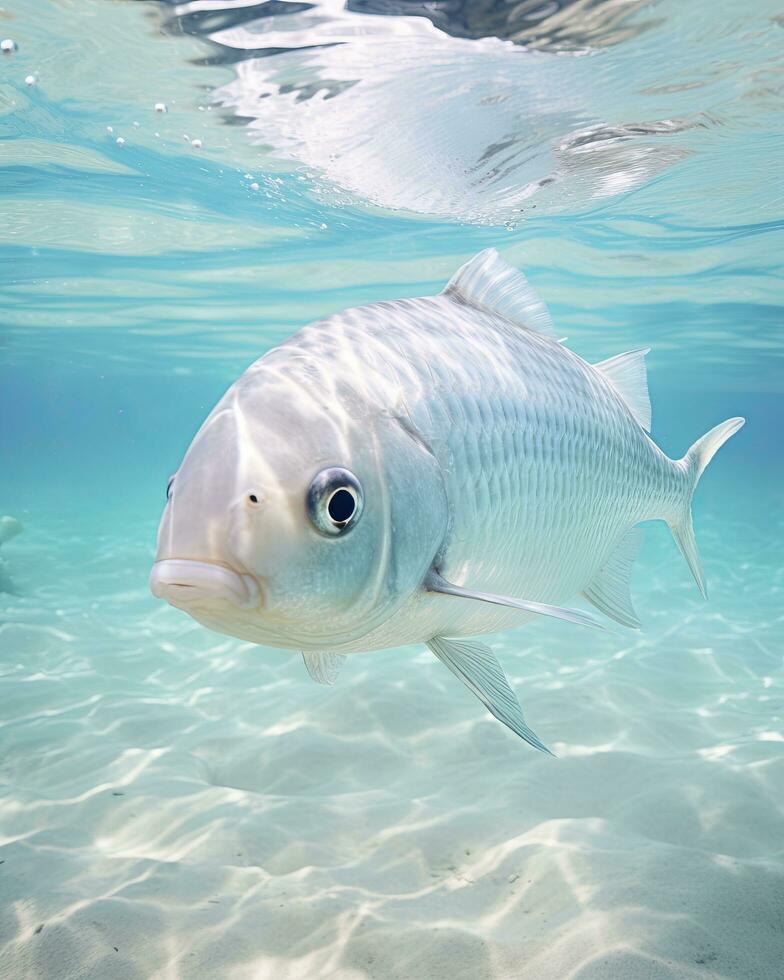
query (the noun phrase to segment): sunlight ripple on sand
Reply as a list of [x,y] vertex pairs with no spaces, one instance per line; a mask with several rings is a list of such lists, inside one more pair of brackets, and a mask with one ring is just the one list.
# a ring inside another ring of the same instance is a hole
[[580,636],[557,624],[537,624],[494,641],[532,720],[561,757],[557,761],[533,753],[491,719],[438,665],[416,648],[353,658],[340,684],[329,690],[310,683],[296,654],[263,650],[209,633],[151,599],[143,586],[149,528],[87,544],[60,528],[35,527],[10,552],[20,595],[4,597],[0,723],[3,736],[1,972],[3,976],[43,976],[56,959],[68,977],[363,978],[440,977],[480,978],[735,977],[744,980],[779,977],[784,881],[784,760],[780,734],[784,703],[784,677],[774,638],[781,571],[772,577],[773,546],[759,535],[753,541],[758,560],[743,575],[731,564],[733,542],[752,534],[744,527],[700,536],[714,588],[710,607],[698,600],[664,533],[654,534],[636,575],[638,604],[647,632]]

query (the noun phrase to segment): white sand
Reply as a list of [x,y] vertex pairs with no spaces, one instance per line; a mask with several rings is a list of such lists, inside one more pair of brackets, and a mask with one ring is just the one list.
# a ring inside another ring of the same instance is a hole
[[[3,792],[0,805],[0,975],[4,978],[228,978],[398,980],[725,978],[781,980],[784,975],[784,773],[781,578],[773,533],[752,539],[746,531],[700,534],[712,589],[711,604],[701,603],[664,532],[651,531],[634,587],[647,632],[600,636],[555,623],[540,623],[494,642],[533,724],[561,758],[540,756],[497,724],[430,654],[414,649],[354,658],[333,690],[312,684],[297,656],[257,649],[207,632],[145,595],[148,527],[88,541],[28,519],[28,531],[4,550],[23,597],[0,596],[0,712]],[[755,560],[746,570],[732,566],[733,534],[754,548]]]

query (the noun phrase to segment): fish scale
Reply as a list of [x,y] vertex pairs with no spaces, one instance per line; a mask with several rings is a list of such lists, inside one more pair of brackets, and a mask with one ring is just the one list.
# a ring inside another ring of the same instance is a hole
[[[602,385],[585,376],[592,369],[551,340],[505,323],[498,317],[472,310],[471,344],[464,344],[465,333],[441,307],[448,301],[435,297],[432,322],[443,321],[443,343],[459,355],[466,348],[459,374],[442,380],[448,387],[444,394],[436,390],[420,394],[426,405],[410,404],[406,407],[426,443],[433,445],[445,476],[453,523],[443,562],[444,575],[459,565],[462,578],[478,589],[529,596],[540,601],[559,601],[586,586],[629,525],[650,515],[667,460],[641,429],[609,384]],[[507,374],[503,400],[494,385],[498,357],[468,357],[478,333],[490,347],[502,336],[504,352],[519,375]],[[407,309],[405,301],[396,309],[396,322],[385,326],[416,342],[416,324],[423,312],[421,301]],[[473,612],[465,626],[472,630],[485,615],[495,623],[522,618],[517,612]]]
[[[587,586],[630,525],[651,515],[663,473],[674,466],[646,436],[617,392],[590,367],[556,342],[485,311],[453,303],[443,296],[364,307],[362,319],[341,316],[341,331],[332,331],[332,317],[302,333],[302,348],[324,354],[324,336],[339,337],[319,362],[338,372],[347,364],[347,351],[370,350],[362,395],[382,408],[396,392],[407,392],[395,408],[408,416],[441,465],[450,506],[449,543],[441,561],[445,575],[459,568],[459,579],[481,590],[525,595],[539,601],[558,602]],[[518,611],[474,607],[444,625],[456,635],[502,629],[531,617]],[[421,336],[427,339],[427,357],[422,358]]]

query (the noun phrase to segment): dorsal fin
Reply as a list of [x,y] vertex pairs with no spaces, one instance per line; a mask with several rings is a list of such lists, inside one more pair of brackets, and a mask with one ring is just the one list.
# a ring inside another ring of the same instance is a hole
[[481,252],[458,269],[444,289],[444,294],[458,297],[464,302],[487,311],[495,313],[520,326],[555,338],[555,331],[548,309],[535,292],[524,275],[503,260],[493,247]]
[[651,348],[645,348],[622,353],[594,365],[613,386],[626,403],[633,416],[648,433],[651,427],[651,408],[647,380],[647,373],[645,363],[645,356]]

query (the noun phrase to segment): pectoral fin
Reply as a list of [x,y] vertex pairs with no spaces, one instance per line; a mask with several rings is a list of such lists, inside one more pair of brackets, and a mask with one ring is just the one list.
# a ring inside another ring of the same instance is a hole
[[460,640],[435,637],[427,643],[433,653],[479,698],[497,719],[534,747],[548,754],[553,754],[525,722],[522,709],[498,661],[489,647],[473,640]]
[[552,617],[576,624],[604,630],[602,623],[590,613],[578,610],[532,601],[475,591],[451,584],[441,577],[435,570],[431,569],[424,581],[424,587],[428,591],[519,609],[525,612]]
[[323,652],[303,651],[302,655],[306,667],[312,679],[321,684],[330,685],[334,684],[346,659],[346,655],[329,652]]

